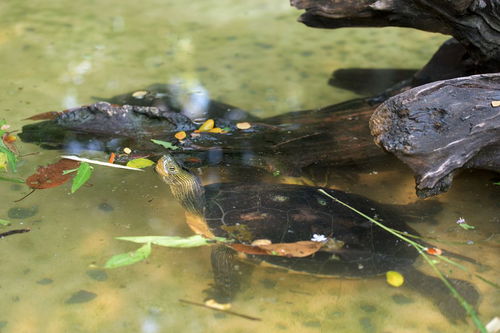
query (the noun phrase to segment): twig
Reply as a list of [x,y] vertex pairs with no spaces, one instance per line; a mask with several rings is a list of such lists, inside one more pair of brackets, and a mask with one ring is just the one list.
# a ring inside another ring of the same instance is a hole
[[37,189],[32,189],[32,191],[31,191],[27,194],[21,198],[13,201],[13,202],[17,202],[16,203],[21,201],[25,199],[27,197],[33,193],[35,193],[33,192]]
[[247,315],[239,313],[229,310],[224,310],[215,308],[202,303],[195,302],[187,300],[181,299],[177,300],[182,303],[193,305],[210,309],[216,311],[226,313],[232,315],[241,317],[249,320],[256,321],[260,321],[263,319],[256,317],[254,317]]
[[1,239],[8,236],[15,234],[30,232],[32,230],[29,228],[26,228],[22,229],[16,229],[12,230],[2,233],[0,233],[0,239]]

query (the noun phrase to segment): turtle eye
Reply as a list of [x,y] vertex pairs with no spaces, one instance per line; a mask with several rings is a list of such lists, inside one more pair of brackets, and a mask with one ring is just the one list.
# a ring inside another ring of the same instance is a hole
[[176,168],[174,166],[170,166],[166,169],[171,173],[176,173]]

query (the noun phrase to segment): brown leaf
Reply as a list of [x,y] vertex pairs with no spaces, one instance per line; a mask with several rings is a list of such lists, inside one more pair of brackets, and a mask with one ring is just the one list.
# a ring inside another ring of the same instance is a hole
[[46,112],[38,114],[35,115],[28,118],[23,119],[26,120],[52,120],[57,118],[62,112],[50,111],[51,112]]
[[262,255],[272,255],[292,257],[305,257],[313,254],[319,250],[324,244],[320,242],[308,241],[300,241],[293,243],[278,243],[266,245],[260,245],[256,246],[241,244],[231,244],[230,246],[237,251],[242,252],[247,254]]
[[28,177],[25,182],[30,188],[37,189],[45,189],[55,187],[61,185],[73,177],[76,173],[70,173],[63,176],[63,170],[69,170],[78,168],[80,162],[75,161],[67,159],[62,159],[55,163],[38,168],[36,173]]
[[254,246],[242,244],[230,244],[231,247],[235,250],[242,253],[258,255],[268,255],[268,254],[265,250],[261,249],[257,246]]
[[2,140],[4,144],[13,154],[18,155],[19,153],[15,144],[16,139],[17,138],[10,133],[8,132],[6,133],[4,133],[2,137]]

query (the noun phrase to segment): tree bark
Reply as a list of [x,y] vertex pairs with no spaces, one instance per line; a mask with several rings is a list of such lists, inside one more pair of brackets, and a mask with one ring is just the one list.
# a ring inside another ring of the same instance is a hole
[[377,144],[394,154],[415,172],[417,195],[424,197],[435,195],[445,191],[450,187],[455,171],[463,167],[471,167],[492,170],[500,172],[500,74],[483,74],[432,83],[417,87],[388,99],[376,109],[370,120],[370,128]]

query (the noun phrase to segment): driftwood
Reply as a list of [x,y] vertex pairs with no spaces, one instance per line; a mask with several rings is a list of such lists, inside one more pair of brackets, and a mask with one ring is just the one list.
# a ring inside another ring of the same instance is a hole
[[307,10],[298,20],[309,26],[322,28],[361,27],[374,27],[393,26],[414,28],[431,32],[436,32],[451,35],[462,44],[475,63],[481,68],[481,72],[493,72],[500,71],[500,3],[496,0],[439,0],[435,1],[423,0],[291,0],[291,4],[297,8]]
[[376,142],[386,150],[394,154],[415,172],[417,194],[421,197],[428,197],[445,191],[450,187],[455,171],[463,167],[473,167],[500,172],[500,74],[484,74],[431,83],[414,88],[389,99],[377,108],[370,121],[371,130]]
[[[265,119],[258,119],[237,108],[211,100],[205,116],[214,120],[217,127],[224,128],[226,133],[195,132],[199,125],[183,114],[181,110],[172,106],[171,97],[165,94],[169,87],[162,85],[154,85],[142,93],[140,99],[134,98],[132,93],[110,98],[110,103],[125,102],[135,105],[119,105],[100,102],[59,112],[54,112],[32,117],[35,121],[48,116],[52,119],[24,126],[19,136],[23,141],[37,143],[46,148],[63,148],[77,154],[80,150],[100,150],[119,153],[127,146],[135,152],[130,158],[139,155],[161,155],[166,149],[151,142],[152,138],[169,142],[177,148],[174,153],[186,153],[212,165],[221,163],[256,166],[286,173],[295,173],[299,169],[315,164],[341,165],[360,164],[374,158],[383,158],[387,155],[373,143],[368,124],[371,115],[376,107],[365,100],[359,99],[320,109],[292,112]],[[187,131],[187,137],[180,141],[174,136],[177,131]],[[252,127],[242,130],[237,127],[238,122],[247,121]]]

